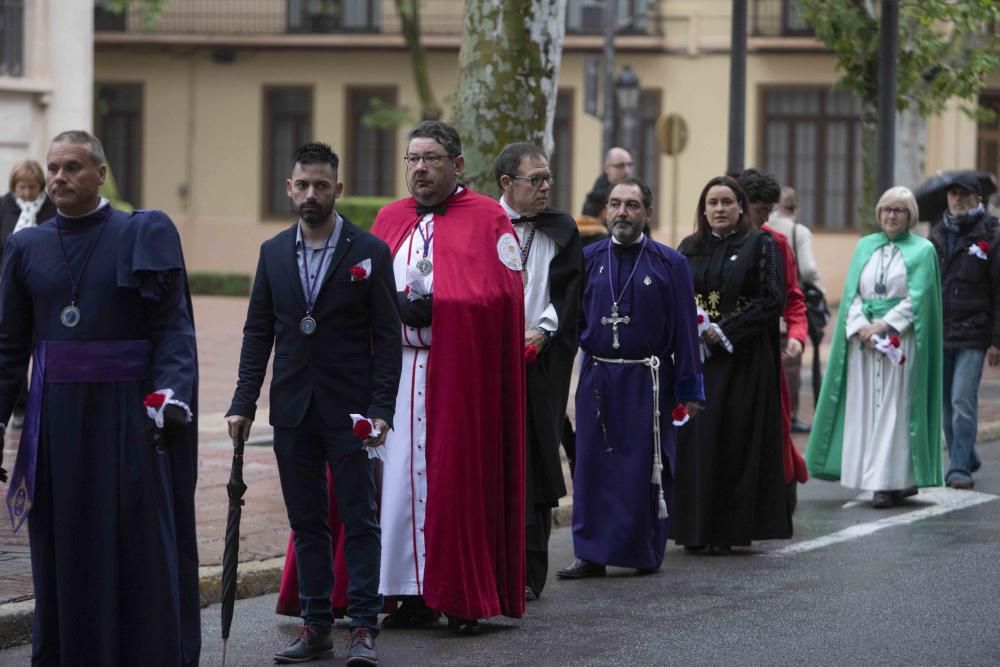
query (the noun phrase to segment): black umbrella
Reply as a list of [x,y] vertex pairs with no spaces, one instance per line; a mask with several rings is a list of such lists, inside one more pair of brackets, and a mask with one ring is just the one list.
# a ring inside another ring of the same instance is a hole
[[947,170],[939,172],[919,185],[914,192],[918,207],[920,220],[936,223],[940,221],[948,206],[947,201],[947,191],[955,182],[957,177],[971,175],[977,180],[979,186],[980,194],[984,199],[998,190],[994,175],[987,172],[968,170]]
[[241,435],[234,438],[234,451],[230,479],[226,486],[229,499],[223,558],[221,616],[221,633],[224,644],[223,648],[222,665],[226,663],[226,644],[229,637],[233,616],[237,587],[237,574],[239,543],[239,530],[244,494],[248,488],[243,480],[243,465],[244,441]]

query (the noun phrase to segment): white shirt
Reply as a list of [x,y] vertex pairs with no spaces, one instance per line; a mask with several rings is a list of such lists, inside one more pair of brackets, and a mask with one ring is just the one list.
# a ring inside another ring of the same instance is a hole
[[[524,296],[525,308],[525,324],[527,329],[540,328],[553,333],[558,329],[558,314],[551,301],[549,271],[551,261],[557,253],[557,246],[549,236],[536,230],[525,265],[525,292]],[[528,223],[518,223],[516,219],[523,217],[508,205],[503,197],[498,201],[511,220],[521,245],[525,244],[530,233]]]

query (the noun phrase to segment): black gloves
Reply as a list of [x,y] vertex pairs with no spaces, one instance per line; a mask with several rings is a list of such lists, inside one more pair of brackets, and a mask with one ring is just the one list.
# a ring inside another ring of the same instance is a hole
[[185,438],[187,423],[187,412],[178,405],[168,404],[163,410],[163,421],[164,425],[162,429],[154,428],[153,437],[153,442],[158,452],[163,453],[176,444],[181,444]]
[[424,328],[431,325],[432,296],[428,296],[424,298],[414,301],[410,301],[405,292],[397,292],[397,297],[401,320],[405,325],[416,328]]

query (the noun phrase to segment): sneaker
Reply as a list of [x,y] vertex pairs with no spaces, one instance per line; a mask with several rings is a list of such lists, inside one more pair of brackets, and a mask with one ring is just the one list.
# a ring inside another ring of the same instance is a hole
[[333,647],[330,628],[322,630],[306,625],[302,629],[297,639],[285,649],[274,654],[275,663],[284,664],[299,663],[325,657],[333,656]]
[[351,630],[350,639],[350,644],[346,661],[346,665],[378,665],[378,660],[377,654],[374,648],[374,639],[368,628],[362,627],[358,627]]

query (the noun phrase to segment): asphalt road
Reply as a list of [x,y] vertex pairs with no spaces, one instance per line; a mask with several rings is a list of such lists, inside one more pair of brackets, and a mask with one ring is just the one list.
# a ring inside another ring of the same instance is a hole
[[[640,578],[627,570],[610,570],[608,578],[569,582],[551,580],[540,601],[529,604],[524,620],[490,619],[478,638],[454,637],[445,630],[383,632],[377,643],[383,665],[643,665],[688,664],[743,665],[941,664],[1000,665],[1000,568],[996,567],[1000,528],[996,519],[1000,489],[1000,441],[981,446],[984,462],[975,493],[946,490],[923,492],[904,507],[880,512],[855,501],[857,494],[832,483],[813,481],[800,488],[794,541],[756,544],[752,550],[726,557],[691,555],[671,545],[660,573]],[[228,656],[228,665],[269,665],[273,652],[293,639],[297,625],[273,614],[275,595],[238,601]],[[221,665],[218,605],[203,610],[203,665]],[[552,570],[572,559],[572,534],[567,528],[552,534]],[[28,646],[0,652],[0,664],[25,665],[31,660]],[[313,664],[341,664],[346,647],[346,626],[338,626],[337,659]]]

